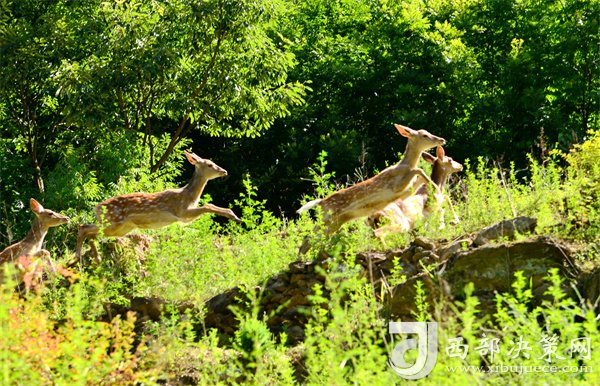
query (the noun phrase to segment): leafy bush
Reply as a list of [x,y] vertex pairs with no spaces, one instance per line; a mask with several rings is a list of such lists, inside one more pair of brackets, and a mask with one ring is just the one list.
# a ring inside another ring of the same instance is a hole
[[575,146],[571,152],[565,157],[569,165],[567,170],[568,182],[565,187],[567,200],[567,216],[568,224],[574,226],[574,231],[582,235],[587,238],[597,239],[600,232],[600,165],[597,158],[600,157],[600,130],[588,132],[590,137],[584,142]]
[[[42,304],[43,298],[34,292],[25,298],[19,298],[17,293],[11,290],[15,283],[9,280],[0,287],[0,354],[2,361],[2,384],[88,384],[92,383],[119,384],[151,381],[156,373],[149,364],[145,342],[135,343],[134,318],[130,313],[125,321],[118,316],[109,322],[96,321],[84,317],[89,300],[82,284],[72,284],[69,293],[69,301],[62,306],[66,307],[65,317],[56,322]],[[6,277],[11,277],[8,271]]]

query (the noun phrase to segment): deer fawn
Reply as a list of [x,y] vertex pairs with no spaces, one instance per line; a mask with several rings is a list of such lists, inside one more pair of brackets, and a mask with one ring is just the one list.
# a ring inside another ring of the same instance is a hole
[[[209,160],[201,158],[195,154],[184,151],[186,158],[196,168],[189,183],[184,188],[172,189],[154,193],[134,193],[113,197],[98,204],[94,210],[96,218],[102,227],[104,236],[113,237],[121,237],[135,229],[157,229],[178,222],[190,223],[203,214],[212,213],[237,221],[241,221],[231,209],[223,208],[208,204],[201,207],[197,207],[201,195],[208,181],[213,179],[222,177],[227,175],[227,171]],[[93,224],[80,225],[77,241],[76,254],[77,258],[81,259],[82,244],[85,239],[90,238],[90,247],[96,260],[100,263],[100,258],[93,241],[100,231],[99,227]]]
[[397,201],[389,205],[381,211],[376,213],[369,217],[369,223],[374,225],[380,217],[386,217],[390,220],[391,224],[375,230],[375,235],[380,238],[391,232],[399,232],[411,230],[416,221],[424,217],[429,217],[434,211],[439,211],[441,215],[441,219],[440,230],[445,227],[443,203],[447,200],[454,217],[453,223],[458,223],[459,219],[454,209],[450,198],[444,192],[444,187],[449,176],[454,173],[462,171],[463,166],[449,157],[445,156],[445,150],[439,145],[436,150],[437,159],[428,153],[423,153],[421,157],[433,165],[431,176],[431,180],[436,184],[433,207],[428,203],[429,190],[426,185],[421,186],[415,194],[404,200]]
[[[387,168],[375,176],[362,182],[336,192],[325,198],[311,201],[302,206],[297,212],[302,213],[317,205],[321,206],[324,212],[323,219],[325,227],[325,235],[329,236],[338,230],[344,223],[360,217],[367,216],[383,209],[392,202],[406,198],[413,194],[420,186],[427,182],[434,184],[421,168],[416,167],[422,152],[436,146],[446,144],[444,139],[433,135],[424,130],[414,130],[405,126],[394,124],[400,134],[408,139],[403,159],[397,164]],[[306,239],[299,252],[304,253],[309,248]]]
[[0,264],[9,260],[13,260],[21,256],[27,255],[28,256],[49,258],[50,254],[47,250],[42,249],[42,245],[49,228],[58,226],[69,222],[69,218],[53,211],[45,208],[35,199],[30,198],[30,208],[36,216],[32,223],[30,230],[24,239],[4,249],[0,254]]

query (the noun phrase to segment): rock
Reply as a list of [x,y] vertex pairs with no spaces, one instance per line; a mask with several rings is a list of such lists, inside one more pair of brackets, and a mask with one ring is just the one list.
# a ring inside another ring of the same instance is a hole
[[224,293],[217,295],[206,302],[207,308],[210,312],[221,313],[230,312],[228,308],[233,302],[234,299],[241,294],[241,293],[238,287],[235,287]]
[[457,253],[449,262],[445,272],[442,276],[447,280],[455,293],[460,293],[467,283],[474,282],[475,290],[480,292],[491,291],[510,291],[515,271],[523,271],[525,277],[532,278],[534,287],[541,285],[550,268],[559,268],[563,276],[574,277],[576,268],[571,263],[569,257],[570,252],[567,247],[546,238],[539,237],[537,238],[517,242],[483,246],[475,249]]
[[285,282],[289,281],[289,277],[287,274],[283,273],[280,273],[270,278],[267,282],[266,286],[269,287],[273,285],[274,283],[279,282]]
[[514,239],[516,233],[523,234],[530,233],[534,231],[537,224],[537,219],[523,216],[512,219],[505,220],[485,228],[480,231],[475,235],[474,242],[476,245],[480,246],[501,238],[507,238],[510,240]]
[[427,302],[430,306],[429,312],[433,311],[434,300],[438,300],[444,293],[439,283],[433,281],[427,274],[418,278],[414,277],[409,279],[406,283],[393,287],[391,296],[388,296],[385,306],[386,313],[391,319],[410,320],[414,319],[414,313],[417,312],[415,301],[416,294],[415,283],[417,279],[423,281],[426,295]]
[[581,295],[585,298],[586,302],[593,307],[597,312],[600,311],[600,266],[597,266],[595,270],[588,274],[584,276],[583,280],[581,280],[580,289]]
[[439,256],[433,252],[431,251],[424,251],[423,254],[423,256],[421,260],[423,263],[424,264],[430,264],[435,263],[439,260]]
[[311,303],[310,302],[306,296],[301,294],[302,293],[297,293],[289,299],[289,302],[288,307],[290,308],[295,307],[301,305],[308,305]]
[[462,238],[452,242],[445,246],[438,249],[437,252],[441,260],[445,260],[453,255],[458,252],[467,250],[473,243],[473,239],[466,237],[468,238]]
[[288,267],[289,268],[289,272],[294,273],[303,273],[305,268],[305,263],[303,262],[292,262],[294,263],[290,263]]
[[379,252],[363,252],[356,255],[356,262],[364,267],[368,267],[370,263],[372,265],[385,261],[387,257],[386,254]]
[[287,329],[286,333],[287,333],[288,338],[291,343],[297,343],[302,341],[306,338],[305,337],[304,329],[298,325],[294,325]]
[[285,300],[285,299],[284,295],[280,293],[276,293],[268,299],[268,301],[269,303],[278,305],[282,304]]
[[436,247],[435,243],[432,241],[420,236],[419,236],[415,238],[414,243],[416,245],[426,250],[434,250]]
[[306,275],[302,274],[292,274],[290,279],[290,283],[296,285],[300,281],[304,281]]
[[155,297],[148,298],[140,297],[136,297],[131,299],[130,304],[130,309],[144,316],[153,320],[158,320],[161,316],[163,307],[166,302],[162,299]]
[[278,280],[276,281],[267,287],[268,289],[269,290],[279,292],[284,292],[285,290],[289,285],[290,284],[286,281],[282,280]]
[[422,262],[426,264],[429,264],[435,262],[439,260],[439,257],[434,251],[430,250],[424,250],[420,252],[417,252],[411,257],[410,261],[412,264],[419,265],[421,261]]
[[280,327],[287,321],[281,316],[274,316],[266,321],[267,326],[272,327]]

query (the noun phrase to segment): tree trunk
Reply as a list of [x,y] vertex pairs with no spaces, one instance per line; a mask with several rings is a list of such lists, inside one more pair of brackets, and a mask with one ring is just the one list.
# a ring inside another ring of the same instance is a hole
[[44,194],[45,190],[44,182],[42,176],[41,169],[38,162],[36,158],[35,158],[31,161],[33,161],[33,174],[34,182],[36,187],[40,193],[40,194]]

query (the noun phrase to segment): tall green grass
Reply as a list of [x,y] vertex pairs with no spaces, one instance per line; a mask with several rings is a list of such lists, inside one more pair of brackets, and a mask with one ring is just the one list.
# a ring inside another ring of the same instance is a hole
[[[40,291],[15,292],[15,282],[8,279],[0,287],[0,373],[2,384],[316,384],[399,384],[405,382],[386,366],[391,344],[380,302],[374,298],[371,283],[351,270],[355,253],[367,250],[383,250],[405,246],[416,236],[450,240],[507,218],[530,215],[538,219],[538,232],[560,237],[582,245],[584,252],[597,250],[600,170],[594,161],[600,154],[600,135],[591,133],[589,141],[569,153],[541,163],[531,160],[526,172],[504,167],[483,159],[465,163],[465,171],[452,179],[447,189],[462,222],[439,229],[439,219],[435,215],[408,234],[391,235],[384,246],[361,220],[347,224],[330,240],[319,238],[320,211],[290,219],[279,218],[268,212],[250,177],[244,178],[244,188],[233,208],[244,220],[237,224],[206,216],[188,225],[177,225],[143,233],[152,238],[149,250],[141,254],[123,247],[107,248],[108,240],[101,240],[103,263],[75,267],[77,278],[69,280],[52,275]],[[600,367],[590,372],[517,374],[509,372],[482,372],[464,366],[507,364],[536,367],[547,365],[539,342],[544,336],[555,337],[562,357],[571,339],[591,338],[591,360],[565,359],[559,365],[572,366],[600,364],[600,338],[597,315],[591,308],[566,296],[556,271],[550,274],[547,300],[536,306],[527,278],[517,274],[511,292],[497,295],[495,314],[482,317],[472,284],[463,289],[465,296],[450,304],[425,304],[427,297],[423,285],[417,289],[415,319],[440,322],[439,361],[431,374],[415,384],[599,384]],[[133,315],[106,320],[105,304],[125,304],[134,296],[159,297],[170,303],[191,302],[200,307],[208,298],[236,286],[250,289],[260,285],[298,259],[311,260],[323,257],[323,252],[332,259],[323,285],[313,288],[311,316],[305,328],[306,340],[297,346],[290,345],[284,334],[274,335],[267,328],[253,291],[248,289],[249,312],[235,311],[240,325],[231,343],[223,346],[217,332],[198,329],[200,315],[168,313],[159,321],[145,322],[140,330],[135,330]],[[484,334],[506,348],[520,339],[530,341],[530,358],[510,358],[500,351],[494,361],[472,349],[464,360],[446,355],[446,348],[459,337],[472,348],[479,346]],[[306,199],[325,196],[335,190],[334,174],[328,171],[324,153],[311,170],[316,189]],[[51,251],[58,263],[67,263],[74,255],[58,242]],[[306,256],[298,256],[298,248],[306,236],[314,237],[315,245]],[[597,254],[589,252],[581,255],[590,266],[598,266]],[[399,267],[392,276],[397,283],[403,280]],[[8,278],[15,272],[6,266]]]

